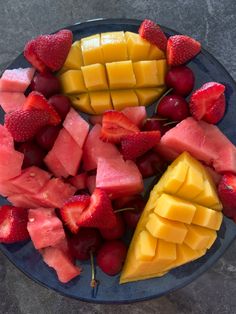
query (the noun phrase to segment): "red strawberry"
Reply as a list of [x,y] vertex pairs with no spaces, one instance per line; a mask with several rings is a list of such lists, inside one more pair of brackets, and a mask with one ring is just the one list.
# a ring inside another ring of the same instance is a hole
[[71,197],[64,205],[60,210],[61,217],[63,221],[67,226],[70,230],[72,232],[76,234],[79,228],[76,222],[79,218],[81,214],[88,206],[90,202],[90,196],[88,195],[78,195]]
[[217,123],[223,118],[225,111],[225,95],[224,97],[225,86],[219,83],[215,82],[208,82],[194,92],[191,97],[190,102],[190,111],[193,117],[198,120],[202,119],[209,123]]
[[160,49],[164,51],[166,50],[167,42],[167,38],[164,33],[158,25],[154,22],[150,20],[146,19],[145,19],[140,26],[139,31],[138,31],[140,36],[148,41],[152,44],[157,46]]
[[201,44],[197,41],[190,37],[185,35],[175,35],[170,37],[169,38],[167,44],[167,58],[168,64],[172,66],[176,66],[184,64],[189,61],[199,53],[201,49]]
[[139,128],[132,122],[127,117],[124,113],[113,110],[109,111],[106,111],[103,115],[102,124],[101,135],[100,137],[103,141],[108,142],[115,143],[119,143],[122,137],[125,135],[137,132],[139,132]]
[[29,234],[27,230],[28,214],[28,213],[27,209],[14,207],[15,206],[4,205],[0,207],[0,242],[5,243],[12,243],[29,239]]
[[5,126],[11,134],[13,138],[16,142],[24,142],[33,138],[40,129],[44,126],[49,124],[50,117],[47,112],[46,112],[42,110],[38,110],[34,109],[35,110],[18,110],[11,113],[5,115]]
[[234,219],[235,223],[236,221],[236,176],[230,173],[228,174],[223,175],[218,186],[218,191],[220,199],[223,205],[223,213],[227,216]]
[[41,72],[44,72],[49,69],[49,70],[56,71],[60,69],[63,65],[69,52],[72,42],[73,36],[71,31],[65,29],[51,35],[41,35],[30,41],[26,45],[24,49],[24,55],[27,60],[37,69]]
[[130,159],[132,160],[142,155],[152,148],[157,145],[160,140],[161,134],[160,136],[160,131],[147,131],[145,132],[141,132],[127,135],[122,138],[121,143],[121,150],[125,160]]
[[28,95],[28,96],[23,106],[23,110],[40,109],[45,111],[50,115],[50,119],[49,124],[52,125],[58,125],[61,121],[61,119],[59,115],[54,108],[46,99],[41,93],[34,91]]
[[96,188],[91,196],[90,203],[88,207],[84,210],[77,221],[77,225],[82,227],[107,228],[111,228],[115,227],[116,223],[116,216],[112,208],[111,202],[106,192],[99,188]]

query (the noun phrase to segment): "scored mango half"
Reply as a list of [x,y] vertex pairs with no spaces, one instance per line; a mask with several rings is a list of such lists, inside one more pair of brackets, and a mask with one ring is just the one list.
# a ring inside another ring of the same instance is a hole
[[150,196],[136,229],[131,242],[123,269],[121,274],[120,283],[135,281],[162,276],[170,270],[201,257],[213,244],[217,237],[216,231],[220,229],[223,217],[221,212],[222,206],[217,194],[215,184],[204,166],[185,151],[171,164],[151,192]]
[[58,74],[60,80],[62,91],[65,95],[69,96],[74,107],[89,114],[100,114],[109,109],[121,110],[128,106],[146,106],[151,104],[161,96],[166,89],[165,82],[165,77],[167,70],[167,65],[165,53],[157,47],[153,45],[135,33],[129,32],[118,31],[98,34],[87,37],[73,43],[63,67]]

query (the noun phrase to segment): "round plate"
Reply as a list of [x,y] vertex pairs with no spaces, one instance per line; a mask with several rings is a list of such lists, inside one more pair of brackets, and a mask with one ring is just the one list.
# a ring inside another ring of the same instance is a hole
[[[80,300],[98,303],[127,303],[159,297],[179,288],[184,286],[194,280],[214,264],[230,245],[236,236],[236,225],[230,220],[225,217],[215,243],[205,256],[193,262],[181,267],[177,268],[160,278],[119,285],[119,275],[112,277],[107,276],[97,268],[96,276],[100,283],[96,291],[90,288],[91,271],[89,262],[82,263],[83,271],[82,275],[67,284],[62,284],[58,281],[55,273],[53,269],[44,264],[40,255],[33,247],[31,241],[25,243],[9,245],[0,245],[0,249],[9,259],[14,265],[35,281],[46,287],[54,290],[64,295]],[[230,140],[236,144],[236,131],[235,127],[236,107],[234,106],[236,102],[236,84],[228,73],[218,61],[211,55],[203,49],[202,51],[189,65],[194,71],[196,78],[196,82],[195,87],[198,87],[204,83],[210,81],[216,81],[220,82],[226,86],[226,96],[228,105],[226,115],[219,125],[220,129],[227,135]],[[122,30],[127,31],[137,32],[141,21],[136,20],[118,19],[100,19],[74,25],[67,28],[73,31],[75,40],[97,33]],[[28,65],[22,54],[8,67],[11,68],[25,67]],[[167,35],[172,35],[177,33],[163,26],[163,29]],[[0,198],[0,204],[7,203],[4,198]],[[3,121],[3,111],[0,114],[0,120]]]

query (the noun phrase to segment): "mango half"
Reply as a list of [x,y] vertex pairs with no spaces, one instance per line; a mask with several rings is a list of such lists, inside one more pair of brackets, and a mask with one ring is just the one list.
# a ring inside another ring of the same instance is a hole
[[167,64],[164,52],[158,48],[141,38],[137,33],[119,31],[117,32],[110,32],[93,35],[74,42],[62,69],[60,70],[59,75],[62,91],[65,95],[69,96],[75,108],[90,114],[100,114],[109,109],[121,110],[128,106],[146,106],[152,103],[160,97],[166,89],[165,84],[165,77],[167,70]]
[[220,228],[222,222],[223,216],[221,212],[222,206],[218,197],[215,186],[212,179],[204,166],[185,151],[171,164],[151,192],[150,196],[136,229],[132,239],[121,275],[120,279],[120,283],[142,280],[155,277],[160,277],[172,269],[199,258],[205,254],[207,250],[211,248],[217,237],[216,231]]

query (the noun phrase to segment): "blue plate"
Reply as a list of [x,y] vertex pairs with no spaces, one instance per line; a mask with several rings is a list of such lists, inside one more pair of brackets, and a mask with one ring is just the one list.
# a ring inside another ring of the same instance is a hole
[[[54,290],[66,296],[85,301],[97,303],[129,303],[159,297],[186,285],[198,277],[216,262],[229,246],[236,236],[236,225],[230,220],[225,217],[222,226],[218,234],[218,238],[213,246],[204,257],[186,265],[175,269],[163,277],[131,283],[119,285],[119,276],[111,277],[107,276],[98,269],[96,276],[100,283],[95,292],[90,287],[91,270],[89,262],[83,263],[83,271],[82,275],[67,284],[62,284],[58,281],[54,271],[43,263],[41,256],[34,248],[31,242],[9,245],[0,245],[1,250],[15,266],[36,282],[46,287]],[[219,125],[220,129],[224,132],[233,143],[236,144],[236,132],[235,125],[236,109],[235,105],[236,101],[236,85],[230,75],[216,59],[202,48],[202,51],[189,65],[193,70],[196,76],[196,88],[204,83],[210,81],[216,81],[220,82],[226,86],[226,96],[228,105],[226,115]],[[137,32],[141,21],[124,19],[109,19],[105,20],[101,19],[74,25],[69,27],[73,32],[75,40],[92,34],[110,31],[117,31],[121,30]],[[10,68],[25,67],[28,65],[22,54],[8,67]],[[177,33],[168,28],[162,27],[169,36]],[[0,198],[0,204],[8,203],[4,198]],[[0,120],[3,121],[3,113],[0,113]],[[154,110],[150,106],[149,111]]]

